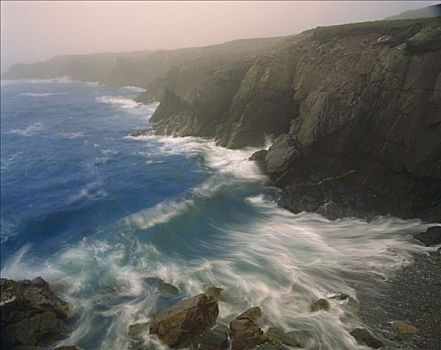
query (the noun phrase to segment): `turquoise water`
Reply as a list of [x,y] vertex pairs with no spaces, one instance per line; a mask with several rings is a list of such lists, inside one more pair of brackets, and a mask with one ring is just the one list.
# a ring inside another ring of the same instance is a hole
[[[313,213],[293,214],[276,206],[278,192],[267,185],[267,180],[254,163],[247,160],[254,149],[230,150],[219,147],[209,140],[152,136],[131,137],[130,132],[150,126],[148,120],[158,104],[142,105],[131,100],[138,92],[133,88],[112,88],[60,79],[44,81],[2,81],[1,146],[1,257],[2,277],[31,278],[39,275],[51,282],[55,290],[72,305],[72,336],[60,344],[75,344],[85,349],[131,349],[147,343],[154,349],[162,348],[158,340],[147,335],[136,341],[128,337],[128,325],[148,321],[153,312],[182,298],[199,293],[209,286],[224,287],[225,302],[221,302],[219,321],[227,324],[232,317],[248,307],[261,306],[265,316],[261,327],[275,326],[304,334],[306,349],[354,349],[358,347],[347,331],[360,324],[355,312],[344,303],[331,300],[331,312],[309,313],[309,304],[316,299],[342,292],[357,298],[356,288],[370,288],[372,279],[382,281],[393,269],[408,261],[410,251],[422,249],[412,243],[411,235],[427,227],[417,220],[404,221],[391,217],[378,218],[369,223],[362,220],[348,219],[333,222]],[[149,277],[157,277],[177,286],[180,291],[178,295],[159,294]]]

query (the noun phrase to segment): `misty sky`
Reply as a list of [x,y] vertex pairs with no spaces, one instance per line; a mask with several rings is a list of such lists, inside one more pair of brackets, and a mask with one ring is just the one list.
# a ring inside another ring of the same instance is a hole
[[47,59],[55,55],[115,51],[120,51],[201,46],[242,38],[288,35],[316,26],[379,19],[405,11],[438,3],[437,1],[349,2],[317,2],[278,2],[274,1],[262,2],[134,2],[97,2],[75,1],[69,2],[1,1],[1,64],[3,72],[11,63],[39,61]]

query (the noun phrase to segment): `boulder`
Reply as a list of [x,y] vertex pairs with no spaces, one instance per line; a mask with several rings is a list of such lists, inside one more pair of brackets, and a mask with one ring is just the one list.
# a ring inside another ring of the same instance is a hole
[[363,328],[357,328],[350,332],[351,336],[353,336],[357,342],[358,343],[362,345],[366,345],[372,348],[377,349],[383,346],[383,344],[380,340],[376,338],[367,330]]
[[241,314],[235,319],[247,319],[253,322],[257,322],[257,321],[262,315],[262,311],[260,307],[252,307]]
[[249,158],[250,161],[253,161],[264,162],[265,158],[266,155],[268,151],[266,150],[259,150],[252,154]]
[[264,343],[266,339],[264,335],[262,330],[252,321],[248,319],[236,319],[230,322],[230,332],[232,340],[232,350],[242,350],[255,349],[259,345]]
[[199,346],[199,350],[223,350],[228,349],[229,345],[229,336],[228,327],[218,324],[213,327],[213,328],[206,331],[197,339]]
[[195,338],[214,325],[219,312],[218,306],[216,298],[208,296],[203,293],[181,301],[154,315],[150,323],[150,334],[155,334],[165,343],[170,347],[177,348],[188,346]]
[[40,277],[30,280],[26,280],[18,281],[2,278],[0,280],[1,301],[0,305],[1,311],[1,322],[2,346],[6,343],[10,347],[34,347],[47,345],[57,340],[64,338],[67,334],[65,322],[68,316],[68,307],[67,303],[56,297],[49,287],[49,284]]
[[264,343],[267,339],[263,332],[256,324],[257,320],[262,316],[262,310],[258,307],[254,307],[249,309],[241,314],[235,319],[230,323],[230,333],[232,340],[232,350],[240,350],[255,349],[259,345]]
[[205,289],[204,292],[206,295],[211,296],[215,298],[219,301],[225,301],[225,299],[222,294],[222,292],[224,289],[220,287],[219,287],[212,286]]
[[419,233],[414,236],[414,238],[418,240],[424,244],[424,245],[429,246],[437,244],[441,244],[441,226],[433,226],[429,228],[424,232]]
[[330,307],[330,306],[329,302],[325,299],[321,298],[311,304],[310,309],[311,312],[321,311],[321,310],[325,311],[329,311]]

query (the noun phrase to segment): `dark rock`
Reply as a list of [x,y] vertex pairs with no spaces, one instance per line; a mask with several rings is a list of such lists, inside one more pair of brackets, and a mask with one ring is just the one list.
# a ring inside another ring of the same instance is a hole
[[333,299],[341,301],[345,301],[349,299],[351,297],[347,294],[343,293],[338,293],[336,294],[331,296],[330,299]]
[[300,345],[293,335],[288,334],[284,332],[280,329],[274,327],[270,328],[269,328],[265,334],[271,343],[275,344],[280,343],[289,346],[299,347]]
[[265,157],[268,151],[266,150],[260,150],[252,154],[249,158],[249,160],[253,161],[262,162],[265,160]]
[[74,346],[60,346],[62,347],[58,347],[53,350],[78,350],[78,348]]
[[149,127],[148,129],[144,128],[145,129],[138,129],[130,133],[130,136],[136,137],[141,136],[145,136],[151,134],[152,131]]
[[253,307],[240,314],[236,319],[240,320],[243,319],[247,319],[253,322],[257,322],[257,321],[262,315],[262,311],[260,307]]
[[163,282],[159,285],[159,289],[160,293],[164,294],[168,294],[173,295],[179,294],[179,289],[175,286],[169,283]]
[[214,327],[204,332],[202,335],[198,337],[197,341],[199,345],[199,350],[226,350],[229,346],[229,332],[228,327],[218,324]]
[[215,324],[219,311],[216,299],[200,293],[199,295],[183,300],[160,312],[154,315],[150,323],[150,334],[155,334],[164,342],[172,348],[188,346],[194,339]]
[[300,153],[300,144],[296,139],[289,135],[283,134],[278,137],[270,148],[265,156],[265,163],[268,174],[278,177],[277,176],[287,170],[291,163]]
[[225,301],[224,296],[223,298],[222,292],[224,289],[219,287],[211,286],[212,287],[207,287],[204,291],[204,293],[208,296],[214,297],[215,298],[219,301]]
[[63,301],[55,296],[51,290],[48,283],[40,277],[31,280],[15,281],[3,278],[0,279],[1,303],[1,322],[2,342],[9,343],[9,346],[40,346],[49,344],[66,336],[67,330],[65,322],[68,316],[68,305]]
[[264,335],[262,330],[252,321],[248,319],[236,319],[230,322],[230,333],[232,340],[231,339],[232,346],[232,350],[242,350],[255,349],[259,345],[265,342],[266,338]]
[[161,279],[157,277],[146,277],[148,278],[144,278],[144,282],[147,286],[152,287],[157,290],[160,294],[169,295],[175,295],[179,294],[179,289],[175,286],[169,283],[165,282]]
[[311,312],[322,311],[329,311],[330,307],[330,306],[329,302],[325,299],[321,298],[311,304],[310,309]]
[[372,348],[377,349],[383,346],[383,343],[372,335],[370,332],[363,328],[357,328],[350,332],[350,333],[356,340],[359,344],[364,345],[366,345]]
[[433,245],[441,243],[441,226],[433,226],[431,227],[430,227],[424,232],[419,233],[414,236],[414,238],[418,240],[427,246]]

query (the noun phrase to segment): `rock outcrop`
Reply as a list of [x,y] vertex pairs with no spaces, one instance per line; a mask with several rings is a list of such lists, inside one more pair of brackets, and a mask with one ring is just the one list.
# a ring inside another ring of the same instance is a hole
[[366,217],[389,213],[403,218],[418,217],[432,222],[441,218],[441,64],[441,22],[439,18],[370,22],[312,29],[281,43],[272,51],[252,61],[240,61],[217,69],[205,83],[195,86],[179,96],[183,110],[167,108],[166,96],[151,119],[157,132],[183,136],[190,135],[216,138],[219,144],[232,148],[247,146],[263,146],[268,138],[275,140],[267,153],[259,153],[258,157],[276,186],[283,188],[280,204],[294,212],[315,211],[333,219],[345,216],[357,216]]
[[0,279],[1,302],[1,328],[2,348],[15,348],[26,347],[26,349],[35,349],[46,346],[57,340],[64,338],[67,334],[67,330],[65,322],[68,316],[68,305],[63,301],[55,296],[51,290],[48,283],[40,277],[31,280],[15,281],[3,278]]
[[152,319],[150,323],[150,334],[156,334],[164,343],[173,348],[180,348],[188,346],[199,336],[207,330],[214,326],[219,312],[217,301],[214,297],[210,297],[204,294],[200,294],[193,297],[183,300],[156,314]]
[[438,244],[441,244],[441,226],[433,226],[431,227],[430,227],[424,232],[419,233],[414,236],[414,238],[418,240],[427,246]]

